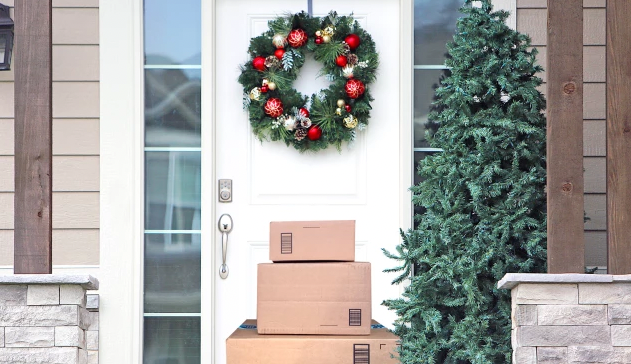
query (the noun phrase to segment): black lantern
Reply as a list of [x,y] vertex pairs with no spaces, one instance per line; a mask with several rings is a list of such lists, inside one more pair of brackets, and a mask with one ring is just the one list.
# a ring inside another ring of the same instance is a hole
[[12,54],[14,30],[14,23],[10,16],[9,7],[2,4],[0,4],[0,71],[6,70],[10,70],[11,56]]

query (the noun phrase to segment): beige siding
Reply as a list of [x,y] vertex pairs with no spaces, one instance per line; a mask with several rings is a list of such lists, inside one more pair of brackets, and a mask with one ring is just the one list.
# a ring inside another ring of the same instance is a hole
[[[584,131],[583,142],[584,148],[585,214],[591,219],[585,223],[586,266],[606,266],[606,154],[606,134],[605,130],[606,106],[606,61],[605,12],[606,0],[584,0],[584,26],[583,30],[584,48]],[[533,44],[539,51],[538,62],[546,68],[547,20],[547,0],[517,0],[517,27],[519,31],[529,34],[533,40]],[[545,94],[545,84],[539,88]],[[539,75],[547,82],[545,73]]]
[[[99,37],[98,0],[53,0],[53,192],[53,265],[99,265],[99,75]],[[0,72],[0,132],[0,265],[11,265],[13,261],[13,205],[14,177],[13,172],[14,134],[13,130],[14,72]],[[13,6],[13,0],[3,0],[4,4]]]

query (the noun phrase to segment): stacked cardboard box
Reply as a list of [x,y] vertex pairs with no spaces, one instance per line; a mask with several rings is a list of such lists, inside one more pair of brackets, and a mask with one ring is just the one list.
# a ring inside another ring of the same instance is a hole
[[270,227],[270,260],[275,263],[258,264],[257,320],[248,320],[227,339],[227,354],[228,364],[330,363],[367,364],[396,363],[394,356],[398,338],[382,326],[371,320],[371,263],[355,262],[355,221],[311,221],[307,222],[271,222]]

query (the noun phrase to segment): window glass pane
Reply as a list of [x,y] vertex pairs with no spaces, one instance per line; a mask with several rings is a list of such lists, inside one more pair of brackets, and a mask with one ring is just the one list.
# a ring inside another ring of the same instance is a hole
[[156,65],[171,65],[175,64],[190,65],[201,65],[201,0],[172,1],[160,0],[145,1],[144,7],[145,15],[144,21],[145,31],[145,64]]
[[148,364],[200,364],[200,317],[146,317],[144,321],[144,358],[143,363]]
[[200,147],[201,140],[201,70],[172,70],[152,69],[145,71],[145,145],[149,147],[167,146],[184,147]]
[[201,263],[200,234],[145,234],[144,309],[146,313],[200,313],[201,306],[200,299]]
[[414,148],[430,147],[425,137],[426,128],[433,126],[427,122],[429,114],[432,109],[432,104],[435,98],[435,91],[439,84],[441,78],[449,72],[448,70],[416,70],[414,74]]
[[6,35],[4,34],[0,34],[0,63],[4,63],[5,54],[6,46]]
[[146,152],[145,167],[145,225],[147,230],[199,230],[201,214],[201,163],[200,152]]
[[447,42],[453,40],[453,36],[457,19],[461,16],[459,9],[465,1],[461,0],[415,0],[414,7],[414,40],[415,48],[414,63],[418,65],[439,65],[444,64]]

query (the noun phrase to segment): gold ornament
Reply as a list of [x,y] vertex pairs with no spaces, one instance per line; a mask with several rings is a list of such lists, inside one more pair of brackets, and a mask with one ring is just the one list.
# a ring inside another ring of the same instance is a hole
[[285,35],[281,34],[275,34],[272,39],[272,43],[278,48],[285,48],[283,47],[287,44],[287,40]]
[[251,100],[255,100],[257,101],[259,100],[261,95],[261,91],[259,87],[255,87],[250,91],[249,96]]
[[358,120],[355,116],[351,115],[348,116],[343,119],[343,120],[345,127],[351,129],[355,128],[358,124]]
[[332,26],[326,26],[328,27],[324,28],[323,33],[325,36],[333,36],[335,31],[335,28]]
[[340,108],[344,107],[346,103],[345,102],[343,99],[338,99],[337,102],[337,106]]
[[315,32],[315,35],[318,37],[322,36],[322,32],[323,31],[319,30]]
[[339,106],[336,110],[336,115],[341,116],[342,114],[342,110]]
[[330,43],[331,41],[331,36],[327,35],[324,35],[322,38],[324,43]]
[[275,90],[277,86],[274,82],[268,82],[267,85],[269,90]]
[[354,77],[354,67],[351,65],[346,65],[342,70],[343,75],[347,78],[351,78]]

